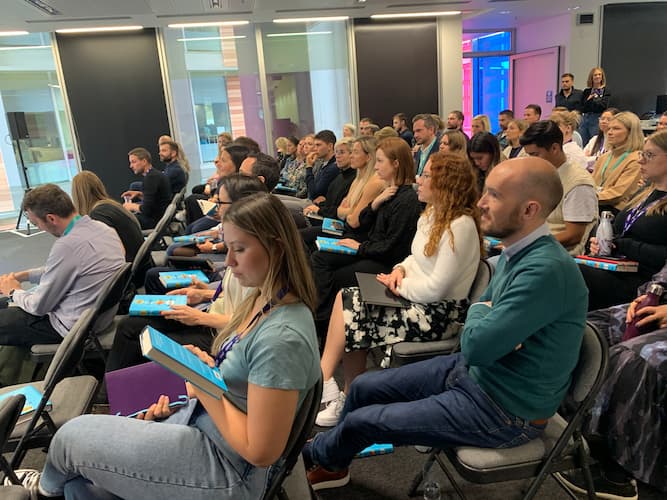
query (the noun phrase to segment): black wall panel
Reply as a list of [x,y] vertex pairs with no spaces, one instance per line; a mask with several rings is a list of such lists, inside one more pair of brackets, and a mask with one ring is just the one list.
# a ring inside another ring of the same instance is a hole
[[623,110],[630,110],[640,115],[649,110],[655,110],[657,95],[667,94],[667,52],[665,48],[664,37],[667,30],[667,2],[654,3],[613,4],[604,6],[601,64],[606,74],[608,87],[612,95],[611,104]]
[[133,180],[140,180],[129,170],[127,153],[134,147],[145,147],[152,153],[154,166],[161,167],[157,151],[157,141],[159,136],[170,132],[154,29],[145,29],[138,32],[102,34],[57,35],[57,41],[68,97],[79,142],[83,169],[95,172],[104,183],[111,196],[117,199]]
[[396,112],[405,112],[409,118],[419,113],[438,113],[437,35],[435,20],[380,23],[368,20],[355,20],[354,31],[356,48],[360,117],[370,117],[380,126],[391,125],[392,117]]

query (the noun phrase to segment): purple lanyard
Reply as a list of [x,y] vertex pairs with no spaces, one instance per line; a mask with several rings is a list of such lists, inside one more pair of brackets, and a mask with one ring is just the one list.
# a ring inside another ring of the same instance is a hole
[[[258,322],[260,318],[271,310],[288,292],[289,288],[286,286],[278,291],[275,301],[272,299],[263,306],[261,310],[256,313],[251,320],[248,325],[243,331],[249,330]],[[236,334],[224,342],[219,351],[215,357],[215,366],[219,367],[235,344],[237,344],[241,339],[242,332]]]
[[659,198],[647,205],[644,206],[645,200],[641,202],[636,206],[631,209],[628,213],[624,222],[624,226],[623,231],[620,236],[622,237],[632,226],[639,218],[646,214],[647,211],[667,196],[667,193]]

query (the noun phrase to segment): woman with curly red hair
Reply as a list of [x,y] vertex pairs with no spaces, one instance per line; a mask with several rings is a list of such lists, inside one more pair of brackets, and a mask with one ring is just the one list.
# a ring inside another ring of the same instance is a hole
[[[358,287],[343,288],[336,296],[321,364],[325,386],[322,401],[329,405],[319,413],[316,422],[319,426],[332,426],[336,424],[344,403],[346,391],[353,379],[365,370],[367,349],[406,340],[438,340],[456,335],[464,320],[468,304],[466,299],[475,276],[482,250],[479,212],[476,203],[479,196],[476,178],[466,158],[450,153],[436,153],[430,158],[417,182],[419,200],[427,205],[419,220],[410,255],[394,267],[390,274],[378,274],[377,279],[393,293],[411,302],[409,308],[395,308],[372,305],[362,302]],[[333,377],[333,373],[342,358],[344,367],[345,391],[340,391]]]

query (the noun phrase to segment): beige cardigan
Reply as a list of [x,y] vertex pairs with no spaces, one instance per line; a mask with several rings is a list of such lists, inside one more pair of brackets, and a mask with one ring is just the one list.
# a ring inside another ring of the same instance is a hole
[[599,157],[594,166],[593,177],[598,190],[599,205],[610,205],[619,210],[623,210],[627,205],[632,195],[638,188],[638,182],[640,179],[640,166],[638,162],[638,152],[634,151],[629,153],[620,164],[616,165],[620,155],[613,156],[608,164],[605,174],[604,181],[602,177],[604,167],[613,151],[606,153]]

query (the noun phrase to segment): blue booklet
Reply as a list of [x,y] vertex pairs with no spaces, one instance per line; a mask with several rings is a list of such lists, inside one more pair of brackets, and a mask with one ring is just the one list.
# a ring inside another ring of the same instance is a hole
[[144,356],[168,369],[219,400],[228,389],[218,368],[210,367],[182,345],[176,342],[150,326],[146,326],[140,336],[141,351]]
[[190,270],[171,272],[159,272],[159,281],[168,289],[172,289],[186,287],[192,285],[195,279],[199,281],[208,284],[210,280],[202,270]]
[[391,444],[374,444],[367,447],[363,450],[355,455],[355,458],[361,458],[393,453],[395,447]]
[[187,296],[183,295],[135,295],[135,296],[129,308],[129,316],[159,316],[162,311],[171,309],[175,305],[187,305]]
[[344,222],[340,220],[336,219],[328,218],[324,218],[322,221],[322,232],[333,235],[338,236],[342,236],[344,231]]
[[283,185],[285,184],[280,183],[279,182],[274,189],[276,191],[280,191],[290,193],[296,193],[297,189],[290,187]]
[[[12,396],[20,394],[24,395],[25,399],[25,402],[17,423],[18,424],[22,423],[31,419],[35,410],[36,410],[44,395],[32,385],[27,385],[0,395],[0,402]],[[45,411],[50,411],[52,404],[49,399],[44,408]]]
[[316,245],[318,250],[327,252],[343,254],[352,255],[357,255],[357,250],[338,244],[339,240],[334,238],[320,237],[316,237]]
[[191,243],[193,244],[202,243],[208,240],[212,239],[212,237],[208,236],[186,235],[181,236],[176,236],[172,239],[174,243]]

